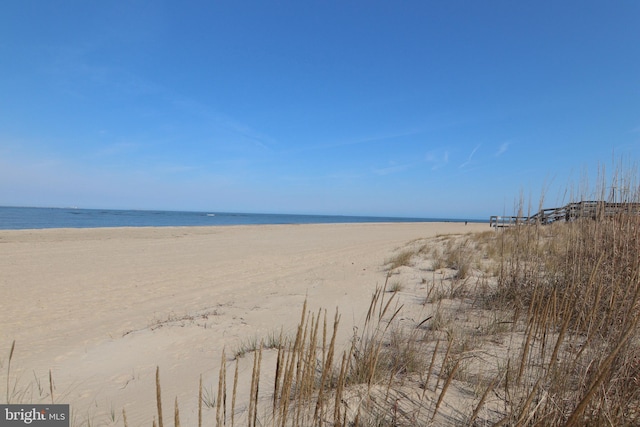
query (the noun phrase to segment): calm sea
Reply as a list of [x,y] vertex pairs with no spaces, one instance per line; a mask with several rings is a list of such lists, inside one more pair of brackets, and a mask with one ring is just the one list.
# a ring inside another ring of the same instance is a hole
[[0,207],[0,229],[80,228],[121,227],[193,226],[214,226],[237,225],[278,224],[344,223],[409,222],[462,221],[465,220],[410,218],[351,216],[307,215],[273,214],[258,214],[207,212],[156,211],[144,210],[118,210],[59,208]]

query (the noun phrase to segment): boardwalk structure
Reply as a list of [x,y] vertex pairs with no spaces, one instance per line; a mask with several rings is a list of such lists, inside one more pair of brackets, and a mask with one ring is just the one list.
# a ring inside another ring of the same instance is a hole
[[564,206],[556,208],[543,209],[536,213],[530,216],[490,216],[490,226],[497,228],[508,227],[516,225],[533,224],[540,224],[544,225],[553,223],[557,221],[569,222],[581,218],[586,218],[597,220],[615,216],[621,214],[640,214],[640,203],[613,202],[597,201],[583,201],[570,203]]

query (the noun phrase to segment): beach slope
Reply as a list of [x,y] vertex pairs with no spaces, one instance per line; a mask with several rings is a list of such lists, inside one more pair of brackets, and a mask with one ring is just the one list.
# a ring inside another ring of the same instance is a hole
[[[266,225],[253,226],[74,229],[0,231],[0,359],[6,372],[10,345],[16,342],[9,375],[9,400],[36,403],[50,401],[48,377],[51,370],[54,403],[70,403],[76,423],[93,419],[93,424],[122,424],[121,409],[126,406],[129,425],[149,424],[155,413],[155,368],[160,367],[164,395],[169,403],[177,396],[185,425],[194,425],[200,374],[211,395],[215,394],[214,381],[223,349],[229,359],[255,341],[275,335],[294,333],[305,298],[310,310],[327,309],[331,316],[339,306],[343,346],[363,318],[375,286],[385,283],[384,261],[409,240],[445,234],[488,230],[487,224],[442,223],[376,223],[366,224]],[[251,371],[250,360],[239,369]]]

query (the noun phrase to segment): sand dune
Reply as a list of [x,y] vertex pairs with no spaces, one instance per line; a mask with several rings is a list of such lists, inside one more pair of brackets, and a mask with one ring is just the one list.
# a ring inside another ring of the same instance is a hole
[[[346,343],[352,328],[361,322],[375,286],[384,282],[383,262],[400,246],[413,239],[441,234],[488,230],[487,224],[430,223],[378,224],[268,225],[255,226],[80,229],[0,231],[0,358],[5,368],[11,342],[17,341],[9,380],[24,402],[48,401],[48,370],[52,370],[55,403],[70,403],[76,420],[91,419],[98,425],[120,424],[121,407],[126,407],[130,426],[148,425],[155,413],[154,368],[160,366],[164,395],[169,403],[178,396],[184,425],[193,425],[199,377],[202,373],[205,385],[215,390],[214,381],[223,347],[229,356],[245,342],[282,331],[290,334],[297,323],[305,297],[311,310],[326,308],[331,314],[338,306],[342,315],[341,339]],[[240,370],[251,371],[250,361],[243,363]]]

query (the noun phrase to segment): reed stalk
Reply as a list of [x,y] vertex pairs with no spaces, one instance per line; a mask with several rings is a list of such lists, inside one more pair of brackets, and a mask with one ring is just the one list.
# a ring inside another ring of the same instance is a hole
[[431,421],[433,422],[438,412],[438,410],[444,398],[453,378],[459,367],[460,359],[458,359],[455,363],[443,386],[443,388],[439,396],[432,414]]
[[160,381],[159,370],[159,366],[157,366],[156,369],[156,397],[158,417],[158,427],[163,427],[162,408],[161,390]]
[[174,406],[174,423],[175,427],[180,427],[179,407],[178,403],[178,399],[176,396]]
[[231,427],[234,427],[235,415],[236,397],[237,393],[238,375],[238,366],[239,362],[237,358],[236,359],[234,377],[232,396],[231,417]]
[[485,390],[480,400],[474,409],[471,417],[468,422],[468,426],[473,426],[474,421],[476,420],[490,392],[493,392],[494,388],[498,381],[499,377],[497,375],[491,382]]
[[49,369],[49,376],[48,374],[49,382],[49,386],[51,401],[52,404],[54,404],[54,399],[53,388],[54,390],[52,375],[51,369]]
[[225,351],[223,348],[221,359],[218,380],[218,391],[216,403],[216,426],[219,427],[226,423],[226,360]]
[[198,427],[202,427],[202,398],[203,400],[202,391],[202,374],[200,374],[199,381],[198,403]]
[[13,356],[15,348],[15,344],[16,342],[17,341],[13,340],[9,354],[9,356],[7,364],[7,368],[6,389],[6,400],[7,404],[11,404],[10,387],[10,381],[11,363]]

